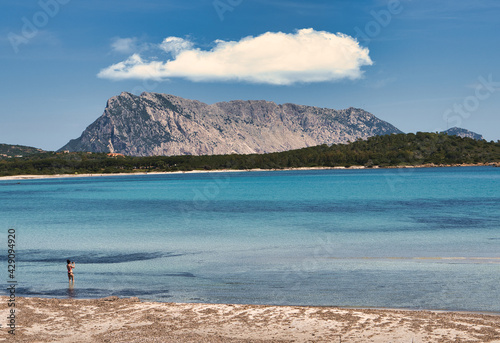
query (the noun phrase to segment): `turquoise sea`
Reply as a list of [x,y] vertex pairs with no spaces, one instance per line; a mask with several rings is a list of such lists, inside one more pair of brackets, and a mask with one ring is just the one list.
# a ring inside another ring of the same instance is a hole
[[[4,285],[0,294],[7,295],[7,230],[15,231],[17,296],[93,298],[114,295],[169,302],[237,303],[346,306],[485,311],[500,312],[500,168],[486,167],[441,168],[200,173],[116,176],[13,181],[0,180],[0,257]],[[68,288],[65,259],[75,260],[75,287]]]

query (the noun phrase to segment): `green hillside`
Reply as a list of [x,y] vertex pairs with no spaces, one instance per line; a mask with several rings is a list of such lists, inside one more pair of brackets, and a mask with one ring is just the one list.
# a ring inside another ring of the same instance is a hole
[[0,159],[16,157],[17,156],[23,157],[39,153],[44,152],[43,150],[37,148],[19,145],[0,144]]
[[370,167],[413,166],[429,164],[440,165],[500,163],[500,142],[490,142],[435,133],[418,133],[416,134],[397,134],[372,137],[365,141],[361,140],[347,144],[341,144],[330,146],[324,145],[278,153],[243,155],[181,156],[163,157],[110,157],[103,153],[40,153],[21,158],[4,159],[0,161],[0,175],[39,174],[49,174],[149,172],[230,169],[276,169],[310,167],[338,167],[361,166]]

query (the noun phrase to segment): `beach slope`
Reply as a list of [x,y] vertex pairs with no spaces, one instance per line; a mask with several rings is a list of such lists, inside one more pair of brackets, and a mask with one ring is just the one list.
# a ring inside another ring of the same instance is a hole
[[8,310],[6,297],[0,297],[0,308],[1,318],[0,341],[19,342],[191,342],[311,342],[377,343],[398,342],[418,343],[451,342],[500,343],[500,315],[452,312],[366,309],[353,309],[321,307],[274,306],[202,304],[190,304],[141,302],[138,298],[120,299],[116,297],[85,300],[38,298],[16,298],[15,336],[9,334],[5,324]]

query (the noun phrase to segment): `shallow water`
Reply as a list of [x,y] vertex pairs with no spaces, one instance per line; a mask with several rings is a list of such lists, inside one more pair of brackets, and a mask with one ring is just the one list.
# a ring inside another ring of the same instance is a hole
[[[0,226],[3,232],[0,237],[5,253],[0,256],[7,280],[7,229],[16,229],[16,267],[17,295],[86,298],[112,295],[131,296],[160,301],[226,303],[281,304],[383,307],[489,311],[500,312],[500,304],[490,299],[500,299],[500,169],[485,167],[460,168],[252,172],[121,176],[13,181],[0,181]],[[74,288],[68,288],[65,264],[67,257],[77,262]]]

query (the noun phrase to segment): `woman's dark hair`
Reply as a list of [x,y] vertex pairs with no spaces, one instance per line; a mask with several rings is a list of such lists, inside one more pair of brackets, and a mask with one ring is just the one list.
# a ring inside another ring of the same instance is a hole
[[67,260],[67,264],[70,264],[70,260]]

